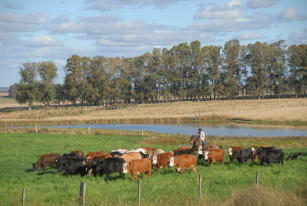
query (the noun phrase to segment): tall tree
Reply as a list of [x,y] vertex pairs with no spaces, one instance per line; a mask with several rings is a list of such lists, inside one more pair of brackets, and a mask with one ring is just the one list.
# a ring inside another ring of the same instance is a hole
[[220,80],[220,69],[222,61],[220,51],[221,51],[221,47],[215,46],[206,46],[202,47],[202,53],[204,60],[204,66],[205,70],[207,73],[209,84],[210,93],[213,93],[213,98],[216,98],[218,91]]
[[223,68],[225,73],[225,77],[224,82],[226,91],[226,95],[231,98],[237,96],[239,93],[239,87],[241,68],[239,58],[241,46],[239,40],[230,40],[225,43],[223,50],[224,61],[224,65]]
[[249,79],[249,89],[252,93],[254,96],[258,96],[258,98],[259,98],[267,93],[266,92],[269,87],[271,59],[272,54],[271,51],[272,51],[270,46],[266,43],[256,42],[256,43],[248,45],[248,47],[249,51],[247,57],[246,55],[246,59],[251,69],[251,76]]
[[290,86],[294,91],[296,95],[297,96],[302,94],[306,94],[307,90],[307,45],[305,44],[301,44],[297,45],[291,45],[288,49],[288,62],[290,69],[290,73],[289,80]]
[[57,68],[54,63],[50,61],[45,61],[47,62],[42,62],[38,64],[38,72],[40,76],[41,80],[39,87],[39,100],[45,104],[45,106],[49,106],[51,101],[53,101],[55,98],[56,93],[55,88],[53,84],[53,81],[57,75]]
[[276,42],[275,42],[270,45],[271,49],[271,58],[270,71],[269,87],[273,92],[275,96],[284,94],[286,92],[287,88],[287,75],[286,54],[286,47],[284,43],[284,41],[278,41]]
[[87,79],[90,63],[90,58],[88,57],[81,57],[77,55],[74,55],[67,59],[67,61],[65,69],[66,74],[64,82],[64,85],[66,93],[67,99],[71,101],[75,104],[79,101],[83,104],[86,94],[86,89],[88,89],[89,88],[87,84]]
[[36,63],[30,63],[28,62],[23,64],[23,66],[20,70],[21,80],[19,84],[17,84],[16,101],[20,103],[28,103],[28,109],[31,110],[33,105],[34,101],[38,99],[38,86],[36,81],[38,64]]

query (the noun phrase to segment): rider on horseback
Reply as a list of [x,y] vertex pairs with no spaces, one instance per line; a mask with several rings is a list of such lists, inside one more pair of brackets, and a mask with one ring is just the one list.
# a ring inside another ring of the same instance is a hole
[[200,128],[199,128],[197,133],[196,136],[198,138],[202,141],[201,142],[203,150],[204,150],[206,142],[205,139],[205,135],[204,131]]

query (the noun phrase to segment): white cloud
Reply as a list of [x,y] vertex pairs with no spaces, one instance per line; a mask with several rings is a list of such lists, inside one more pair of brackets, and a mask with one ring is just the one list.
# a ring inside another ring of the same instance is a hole
[[300,15],[298,9],[294,8],[288,8],[288,9],[284,11],[281,15],[282,19],[289,21],[304,20],[306,20],[307,18],[307,16],[305,15]]
[[249,32],[242,34],[237,37],[236,38],[240,40],[258,40],[264,37],[263,36],[263,35],[257,32]]
[[17,3],[9,2],[6,2],[2,3],[1,7],[5,9],[17,10],[21,10],[25,8],[23,5]]
[[108,11],[118,9],[125,7],[132,7],[136,8],[146,6],[163,7],[176,3],[181,2],[185,2],[200,1],[198,0],[102,0],[87,0],[86,2],[88,6],[86,6],[90,9],[98,10],[103,11]]
[[232,18],[222,19],[212,19],[211,21],[207,22],[198,22],[193,24],[188,28],[192,30],[196,30],[204,32],[234,32],[247,31],[254,30],[267,29],[271,28],[273,24],[277,22],[275,17],[267,13],[263,12],[257,12],[252,14],[246,15],[248,14],[242,14],[240,17],[231,19]]
[[13,13],[0,13],[0,31],[3,32],[30,32],[37,31],[43,29],[46,23],[48,23],[48,18],[47,14],[43,13],[33,13],[29,14]]
[[264,8],[268,8],[272,6],[277,3],[278,0],[249,0],[247,3],[247,5],[251,8],[255,9]]
[[240,0],[232,0],[227,3],[228,7],[236,7],[241,5],[241,4]]
[[231,2],[215,5],[205,5],[197,11],[197,12],[194,17],[196,19],[235,19],[242,18],[241,9],[240,11],[241,3],[239,0],[232,0]]
[[301,43],[306,44],[307,42],[307,27],[305,28],[301,31],[290,33],[288,40],[291,44],[303,44]]
[[60,42],[54,39],[50,36],[46,35],[43,35],[36,37],[30,40],[29,41],[29,45],[33,46],[42,47],[49,47],[60,46],[61,44]]
[[220,10],[214,9],[214,7],[209,6],[209,7],[199,10],[195,16],[195,18],[200,19],[233,19],[240,18],[241,16],[241,14],[239,10],[237,9],[226,9]]

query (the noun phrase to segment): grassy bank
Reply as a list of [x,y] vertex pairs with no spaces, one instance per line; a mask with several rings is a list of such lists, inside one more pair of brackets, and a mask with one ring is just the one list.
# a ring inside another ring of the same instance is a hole
[[[125,148],[130,149],[145,146],[161,147],[167,151],[187,143],[187,136],[178,137],[171,135],[161,136],[151,133],[144,133],[144,136],[131,134],[105,134],[101,131],[95,135],[81,134],[50,134],[0,133],[0,205],[19,205],[22,187],[27,190],[27,205],[78,205],[79,181],[86,182],[88,186],[86,199],[88,205],[136,205],[137,183],[130,180],[130,175],[126,175],[124,179],[117,179],[106,181],[100,177],[65,176],[56,172],[53,168],[42,172],[31,171],[31,163],[37,160],[38,156],[45,153],[57,152],[62,153],[73,150],[81,149],[85,152],[101,150],[107,151],[118,148]],[[282,198],[284,203],[294,202],[298,205],[303,205],[306,197],[307,167],[307,157],[302,157],[294,161],[286,161],[284,165],[262,166],[249,162],[245,165],[240,165],[229,162],[226,156],[226,164],[207,166],[198,164],[196,174],[188,171],[182,175],[175,173],[174,169],[166,168],[154,173],[151,178],[142,177],[142,205],[185,205],[198,204],[198,174],[204,178],[204,200],[201,205],[239,205],[235,202],[246,202],[245,206],[253,204],[247,204],[246,197],[251,196],[253,190],[259,197],[260,204],[270,201],[279,206],[284,204],[278,204]],[[262,138],[227,138],[209,137],[210,142],[225,146],[230,145],[255,146],[253,145],[269,144],[284,148],[287,154],[294,152],[307,152],[307,138],[273,138],[269,140]],[[261,189],[254,189],[256,170],[261,174]],[[284,194],[291,196],[287,199]]]
[[122,123],[182,123],[187,122],[204,123],[237,123],[252,124],[275,125],[290,125],[307,126],[307,98],[301,99],[275,99],[253,100],[232,100],[196,102],[180,102],[157,104],[121,105],[114,107],[93,106],[89,107],[52,107],[47,109],[40,107],[31,111],[25,110],[18,110],[18,108],[0,108],[0,125],[5,126],[13,125],[36,124],[94,124],[101,123],[105,124]]

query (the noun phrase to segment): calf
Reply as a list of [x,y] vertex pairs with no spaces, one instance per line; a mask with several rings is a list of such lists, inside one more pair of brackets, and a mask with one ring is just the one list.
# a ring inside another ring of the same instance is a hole
[[145,159],[140,159],[134,160],[129,163],[125,165],[123,172],[126,173],[130,172],[132,181],[137,179],[137,175],[141,173],[142,175],[142,173],[146,174],[146,172],[148,176],[151,176],[152,170],[152,164],[150,159],[148,158],[143,158]]
[[259,154],[259,158],[262,165],[265,164],[270,165],[268,164],[275,163],[279,163],[283,164],[284,154],[283,150],[279,149],[274,149],[276,150],[262,150]]
[[191,168],[194,173],[196,171],[196,167],[197,159],[195,155],[186,154],[182,154],[174,157],[170,157],[169,162],[169,166],[171,167],[175,166],[178,173],[179,171],[182,174],[187,168]]
[[222,149],[212,149],[208,151],[205,151],[204,154],[204,159],[209,161],[209,166],[211,163],[220,162],[222,164],[224,164],[224,150]]
[[244,149],[243,148],[239,146],[231,146],[233,147],[229,147],[228,150],[229,157],[230,161],[233,161],[234,157],[234,153],[236,153],[236,151],[240,151]]
[[242,164],[246,162],[247,160],[251,159],[253,161],[255,158],[256,157],[255,152],[255,148],[249,148],[251,149],[246,149],[238,151],[237,150],[234,154],[234,158],[236,158],[238,162]]
[[107,177],[107,178],[113,173],[117,173],[117,172],[121,175],[119,176],[123,176],[124,172],[123,174],[124,165],[128,164],[126,163],[125,163],[124,159],[115,157],[110,157],[112,158],[107,158],[103,160],[95,160],[97,161],[94,172],[95,172],[95,174],[103,175],[104,173]]
[[168,152],[164,153],[161,153],[157,155],[153,156],[152,163],[152,164],[156,166],[157,170],[161,168],[165,167],[169,165],[169,161],[170,157],[173,157],[174,156],[173,152]]
[[41,155],[39,159],[38,158],[37,162],[32,164],[34,170],[39,169],[46,169],[47,166],[52,166],[56,167],[57,158],[58,160],[61,156],[60,154],[56,153],[54,154],[47,154]]

